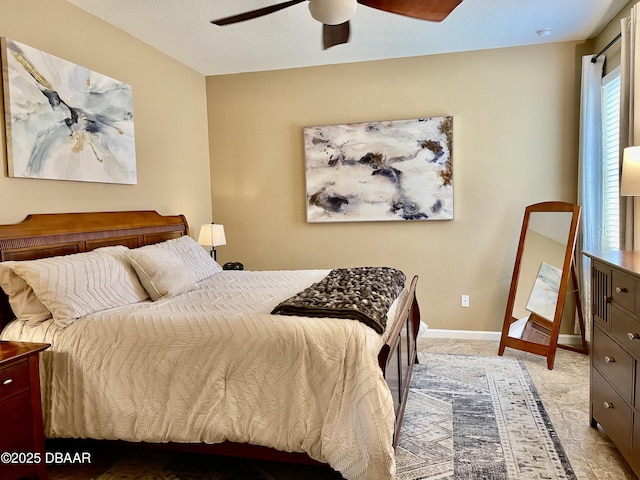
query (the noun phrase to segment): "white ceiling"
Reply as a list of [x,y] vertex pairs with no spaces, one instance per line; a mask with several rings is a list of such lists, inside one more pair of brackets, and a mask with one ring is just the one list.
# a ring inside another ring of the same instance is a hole
[[[414,56],[555,42],[582,40],[595,36],[626,4],[628,0],[465,0],[441,23],[426,22],[380,11],[359,5],[351,24],[351,42],[323,51],[321,44],[322,26],[310,16],[306,2],[257,19],[222,27],[212,25],[209,21],[278,3],[282,0],[67,0],[73,4],[102,19],[205,75],[210,75],[269,70]],[[550,29],[550,35],[540,37],[536,32],[541,29]]]

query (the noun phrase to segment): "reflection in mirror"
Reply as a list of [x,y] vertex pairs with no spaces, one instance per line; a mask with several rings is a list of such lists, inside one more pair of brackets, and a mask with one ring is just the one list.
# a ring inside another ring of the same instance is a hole
[[[545,202],[528,206],[525,211],[509,294],[498,355],[503,355],[506,346],[546,356],[548,368],[552,370],[557,345],[587,354],[582,314],[574,267],[574,251],[580,214],[580,206],[563,202]],[[563,323],[572,330],[574,313],[576,311],[581,332],[582,344],[580,348],[558,344],[558,336]],[[570,320],[562,323],[563,315]]]
[[527,326],[532,313],[550,322],[554,320],[564,258],[568,242],[572,218],[572,214],[568,212],[532,212],[530,216],[521,258],[520,271],[512,316],[518,320],[510,325],[509,336],[517,338],[526,338],[537,343],[549,344],[549,338],[532,322]]

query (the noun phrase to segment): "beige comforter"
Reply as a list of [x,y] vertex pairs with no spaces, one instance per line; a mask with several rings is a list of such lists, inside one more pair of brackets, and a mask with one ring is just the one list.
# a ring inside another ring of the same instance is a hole
[[[325,270],[257,272],[222,272],[204,281],[199,289],[170,299],[137,304],[88,315],[61,331],[48,322],[34,328],[14,321],[2,333],[2,338],[50,342],[54,347],[43,354],[43,384],[46,433],[48,437],[76,437],[154,442],[195,442],[216,443],[226,440],[263,445],[286,451],[306,452],[313,458],[331,465],[348,479],[391,479],[395,468],[392,440],[394,419],[393,402],[376,359],[384,339],[372,329],[354,320],[275,316],[268,313],[279,302],[328,274]],[[396,308],[393,304],[389,325]]]

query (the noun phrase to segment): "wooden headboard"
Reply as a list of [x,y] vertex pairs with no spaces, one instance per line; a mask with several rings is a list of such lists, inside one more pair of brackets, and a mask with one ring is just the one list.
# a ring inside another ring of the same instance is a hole
[[[133,248],[155,243],[189,234],[188,224],[184,215],[164,216],[154,211],[122,211],[114,212],[44,214],[28,215],[25,220],[16,224],[0,225],[0,261],[15,260],[28,260],[84,252],[105,246],[122,245]],[[14,317],[5,294],[0,290],[0,331]]]

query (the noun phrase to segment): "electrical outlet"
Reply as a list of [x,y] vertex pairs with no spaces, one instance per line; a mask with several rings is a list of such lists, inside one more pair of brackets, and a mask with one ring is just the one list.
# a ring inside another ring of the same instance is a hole
[[461,295],[461,307],[463,307],[467,308],[470,306],[469,295],[463,295],[465,294]]

